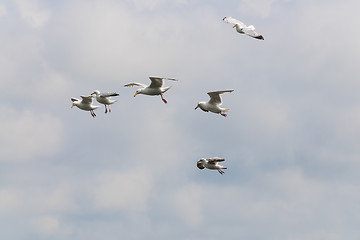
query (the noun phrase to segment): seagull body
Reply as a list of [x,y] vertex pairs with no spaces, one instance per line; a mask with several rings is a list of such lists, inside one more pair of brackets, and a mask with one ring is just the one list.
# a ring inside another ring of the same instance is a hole
[[225,159],[217,157],[212,157],[214,158],[202,158],[198,161],[197,162],[197,167],[202,170],[203,169],[205,168],[213,170],[217,170],[220,174],[224,174],[226,172],[222,171],[222,169],[226,169],[228,168],[218,164],[218,162],[221,162],[225,160]]
[[100,107],[101,106],[98,106],[92,105],[93,101],[93,96],[91,95],[87,96],[81,96],[82,100],[80,100],[76,98],[71,98],[71,99],[73,103],[71,107],[72,109],[75,105],[76,106],[80,109],[87,111],[90,111],[92,117],[95,117],[96,115],[93,110],[94,110]]
[[242,33],[240,34],[245,34],[252,37],[257,39],[264,40],[264,37],[256,32],[255,33],[255,28],[253,25],[247,26],[245,24],[238,20],[231,17],[224,17],[223,20],[224,21],[231,24],[234,24],[233,28],[235,27],[237,32]]
[[210,111],[211,112],[218,114],[220,114],[225,117],[228,115],[225,113],[231,109],[223,108],[221,108],[222,100],[220,94],[226,93],[230,93],[234,91],[235,90],[226,90],[224,91],[218,91],[210,92],[206,93],[210,96],[210,100],[207,102],[199,102],[197,106],[195,107],[195,111],[198,107],[202,110],[206,112]]
[[168,102],[164,99],[163,94],[164,93],[170,89],[172,87],[163,87],[163,82],[164,80],[168,80],[177,81],[176,79],[169,78],[149,77],[151,81],[151,84],[148,86],[144,84],[138,83],[131,83],[124,85],[126,87],[130,87],[139,86],[143,88],[138,89],[134,95],[134,97],[139,94],[149,95],[153,96],[156,95],[160,95],[165,104],[166,103]]
[[109,110],[110,113],[111,111],[109,104],[110,105],[114,103],[118,101],[116,100],[111,99],[111,97],[115,96],[119,96],[119,94],[114,92],[102,93],[101,93],[97,90],[96,90],[90,95],[96,95],[96,99],[98,103],[104,104],[105,108],[105,113],[107,113],[108,112],[107,107],[108,105]]

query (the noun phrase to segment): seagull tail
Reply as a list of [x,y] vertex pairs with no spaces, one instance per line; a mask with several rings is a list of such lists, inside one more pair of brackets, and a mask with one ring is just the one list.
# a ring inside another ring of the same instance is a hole
[[168,86],[170,87],[165,87],[163,93],[164,93],[169,90],[172,86]]

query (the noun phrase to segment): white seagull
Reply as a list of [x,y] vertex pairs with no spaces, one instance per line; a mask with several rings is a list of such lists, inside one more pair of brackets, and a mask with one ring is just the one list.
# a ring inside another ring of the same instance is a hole
[[225,172],[221,170],[223,169],[227,169],[227,167],[222,166],[217,163],[220,162],[225,161],[225,159],[217,157],[212,157],[214,158],[202,158],[198,161],[197,162],[197,167],[202,170],[202,169],[207,168],[213,170],[217,170],[220,174],[224,174]]
[[238,20],[231,17],[224,17],[223,20],[224,21],[231,24],[234,24],[233,28],[236,27],[236,31],[242,34],[245,34],[252,37],[257,39],[264,40],[264,37],[256,32],[255,33],[255,28],[253,25],[247,26],[245,24]]
[[226,90],[224,91],[218,91],[210,92],[206,93],[210,96],[210,100],[207,102],[199,102],[197,106],[195,107],[195,111],[198,107],[202,110],[206,112],[210,111],[211,112],[218,114],[220,113],[222,116],[226,117],[227,115],[225,112],[229,111],[231,109],[222,108],[220,107],[222,103],[222,100],[220,94],[226,93],[230,93],[234,91],[235,90]]
[[93,110],[94,110],[100,107],[101,106],[98,106],[92,105],[93,101],[93,96],[91,95],[87,96],[81,96],[82,100],[80,100],[76,98],[71,98],[71,99],[73,103],[71,107],[72,109],[75,105],[76,106],[80,109],[87,111],[90,111],[92,117],[95,117],[96,115]]
[[114,92],[101,93],[97,90],[96,90],[90,95],[96,95],[96,99],[98,103],[104,104],[105,108],[105,113],[107,113],[108,112],[107,107],[108,106],[109,110],[109,114],[111,111],[109,104],[110,105],[118,101],[116,100],[111,99],[112,96],[119,96],[119,94]]
[[134,95],[134,98],[137,94],[154,95],[160,95],[165,104],[166,103],[168,102],[164,99],[163,94],[164,93],[172,87],[163,87],[163,80],[167,80],[178,81],[178,80],[170,78],[150,77],[151,83],[149,86],[139,83],[130,83],[123,86],[126,87],[130,87],[137,86],[144,87],[139,89],[138,89]]

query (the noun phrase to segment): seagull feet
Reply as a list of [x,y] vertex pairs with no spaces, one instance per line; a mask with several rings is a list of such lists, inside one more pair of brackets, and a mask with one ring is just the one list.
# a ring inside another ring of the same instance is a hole
[[111,113],[111,110],[109,106],[109,113]]
[[108,111],[106,107],[105,106],[105,115]]
[[223,113],[221,113],[222,116],[227,117],[227,114]]
[[96,117],[96,115],[92,109],[90,112],[92,117],[94,117],[92,118]]
[[221,175],[225,174],[225,172],[221,170],[218,170],[218,171]]
[[167,104],[167,100],[163,98],[162,99],[165,104]]

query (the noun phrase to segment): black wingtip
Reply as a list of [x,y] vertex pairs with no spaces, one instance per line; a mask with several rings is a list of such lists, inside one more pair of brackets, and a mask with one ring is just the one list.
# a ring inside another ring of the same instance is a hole
[[258,39],[263,40],[264,40],[264,37],[262,35],[260,35],[254,38]]
[[221,20],[223,20],[227,17],[225,17]]

